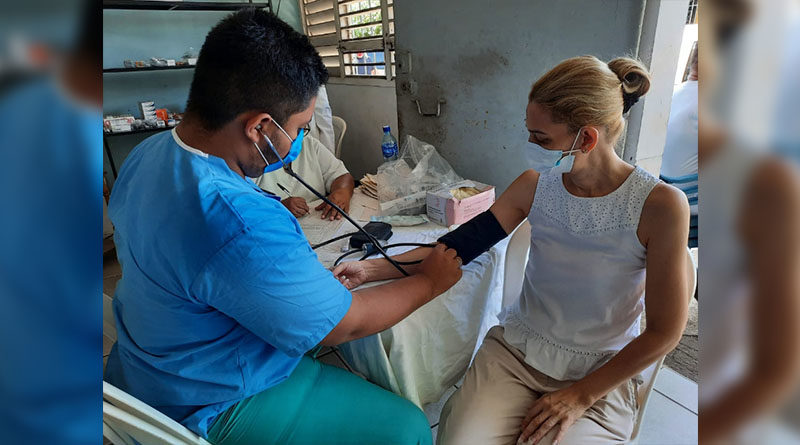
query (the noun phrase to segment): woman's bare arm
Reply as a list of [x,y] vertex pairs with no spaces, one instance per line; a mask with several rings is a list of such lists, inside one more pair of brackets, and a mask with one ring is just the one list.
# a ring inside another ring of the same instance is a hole
[[688,316],[688,303],[691,296],[688,273],[690,265],[687,248],[689,221],[689,206],[685,195],[674,187],[660,183],[646,200],[639,226],[640,240],[647,242],[645,303],[646,309],[646,330],[627,345],[607,363],[575,384],[589,396],[592,403],[641,371],[677,346],[684,330]]
[[750,366],[741,379],[710,405],[701,407],[699,438],[702,443],[715,442],[735,432],[746,422],[775,409],[796,390],[800,373],[800,262],[800,179],[797,172],[780,161],[768,161],[755,172],[742,208],[742,235],[750,266],[749,274],[752,290],[750,312],[750,345],[745,345],[751,352]]

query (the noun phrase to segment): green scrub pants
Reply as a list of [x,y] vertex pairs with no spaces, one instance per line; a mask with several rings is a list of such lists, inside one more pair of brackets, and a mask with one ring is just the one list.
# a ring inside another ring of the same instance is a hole
[[431,431],[426,417],[417,406],[405,399],[368,382],[342,369],[324,364],[305,355],[295,370],[284,382],[239,402],[220,415],[209,431],[209,441],[216,445],[251,444],[316,445],[432,445]]

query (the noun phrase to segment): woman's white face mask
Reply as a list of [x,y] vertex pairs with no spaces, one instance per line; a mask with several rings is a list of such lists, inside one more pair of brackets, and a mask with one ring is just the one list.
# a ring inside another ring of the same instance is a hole
[[548,171],[553,174],[569,173],[571,171],[575,157],[573,153],[580,151],[579,149],[574,149],[582,131],[581,128],[577,134],[570,149],[566,151],[554,150],[548,150],[535,143],[531,142],[533,146],[525,151],[530,167],[541,173]]

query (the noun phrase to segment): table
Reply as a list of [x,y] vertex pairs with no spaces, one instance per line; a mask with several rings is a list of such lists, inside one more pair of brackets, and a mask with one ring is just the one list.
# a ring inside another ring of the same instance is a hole
[[[464,267],[462,278],[455,286],[416,311],[396,325],[380,333],[340,345],[339,350],[352,368],[372,382],[406,398],[421,407],[439,400],[446,390],[462,377],[489,328],[497,324],[502,300],[503,269],[508,238]],[[318,211],[301,218],[299,222],[310,241],[314,243],[356,230],[346,221],[321,221]],[[409,242],[431,242],[447,232],[447,228],[431,223],[410,227],[393,227],[394,234],[388,243]],[[350,215],[360,223],[369,221],[369,217],[378,213],[378,202],[356,190],[351,204]],[[327,268],[331,266],[347,243],[345,239],[317,249],[318,258]],[[411,248],[397,248],[388,253],[395,255]],[[317,203],[310,203],[312,210]]]

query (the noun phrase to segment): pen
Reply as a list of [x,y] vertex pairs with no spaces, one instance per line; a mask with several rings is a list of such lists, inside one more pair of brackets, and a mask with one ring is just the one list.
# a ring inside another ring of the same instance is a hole
[[291,196],[291,193],[283,186],[280,183],[276,183],[279,188],[283,191],[289,196]]

